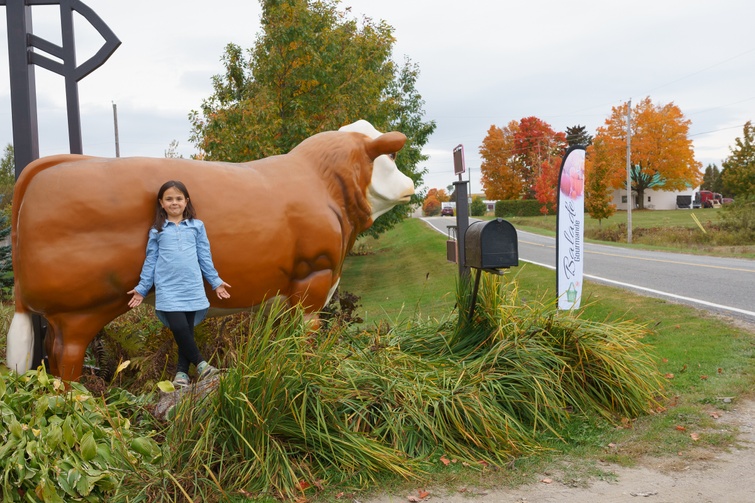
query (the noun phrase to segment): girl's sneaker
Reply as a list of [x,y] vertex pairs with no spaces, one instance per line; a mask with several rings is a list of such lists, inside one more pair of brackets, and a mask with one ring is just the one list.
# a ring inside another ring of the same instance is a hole
[[207,361],[203,361],[197,366],[198,378],[197,380],[200,381],[207,379],[219,373],[221,371],[206,362]]
[[190,379],[188,375],[183,372],[178,372],[173,380],[173,384],[175,388],[182,387],[188,387],[190,384]]

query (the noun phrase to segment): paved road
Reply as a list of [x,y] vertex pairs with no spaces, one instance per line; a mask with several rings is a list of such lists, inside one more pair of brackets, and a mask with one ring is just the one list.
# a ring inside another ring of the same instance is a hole
[[[727,258],[649,251],[614,246],[585,243],[584,275],[590,280],[624,288],[648,295],[672,300],[734,317],[750,323],[755,323],[755,260]],[[520,260],[555,269],[555,238],[522,231],[518,231]],[[454,217],[423,218],[442,234],[447,234],[446,226],[456,224]]]

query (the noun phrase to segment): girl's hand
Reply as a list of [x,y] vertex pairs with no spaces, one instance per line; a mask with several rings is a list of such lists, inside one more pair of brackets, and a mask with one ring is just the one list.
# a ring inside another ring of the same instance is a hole
[[220,286],[215,289],[216,295],[217,293],[218,298],[223,299],[231,298],[230,297],[230,293],[225,289],[227,288],[231,288],[231,286],[225,282],[223,282]]
[[127,294],[133,294],[133,295],[128,304],[129,308],[134,308],[140,305],[143,301],[144,297],[135,290],[130,290],[132,291],[127,292]]

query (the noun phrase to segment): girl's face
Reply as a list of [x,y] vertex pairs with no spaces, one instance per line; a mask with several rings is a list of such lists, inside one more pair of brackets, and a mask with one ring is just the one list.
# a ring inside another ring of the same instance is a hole
[[171,187],[164,191],[162,198],[159,201],[161,206],[166,212],[170,221],[181,221],[183,217],[183,213],[187,205],[187,199],[181,191],[175,187]]

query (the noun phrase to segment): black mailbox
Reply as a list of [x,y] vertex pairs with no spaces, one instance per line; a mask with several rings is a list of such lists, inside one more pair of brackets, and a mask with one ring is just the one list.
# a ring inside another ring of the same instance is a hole
[[513,225],[498,217],[496,220],[475,222],[469,225],[465,233],[465,266],[485,270],[495,270],[514,266],[518,266],[518,242],[516,230]]

